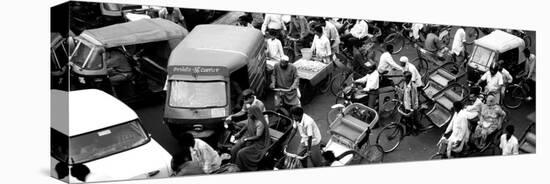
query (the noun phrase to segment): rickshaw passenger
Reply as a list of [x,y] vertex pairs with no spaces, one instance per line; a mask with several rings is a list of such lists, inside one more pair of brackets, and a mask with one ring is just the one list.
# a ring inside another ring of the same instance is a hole
[[486,139],[488,135],[501,128],[503,119],[506,114],[498,104],[493,94],[487,96],[485,104],[481,105],[481,112],[479,115],[479,119],[478,124],[476,127],[471,141],[480,149],[486,145]]
[[[321,135],[320,131],[316,123],[309,115],[305,114],[301,107],[292,107],[291,110],[291,116],[294,121],[294,125],[298,130],[301,137],[300,144],[298,148],[298,154],[301,155],[309,154],[311,156],[311,160],[313,165],[313,167],[317,167],[321,166],[322,161],[321,148],[320,150]],[[304,167],[307,166],[307,159],[301,160]]]
[[205,142],[200,139],[194,138],[192,134],[188,133],[183,133],[179,138],[179,143],[185,150],[177,154],[172,160],[172,169],[175,173],[176,176],[192,175],[199,174],[208,174],[220,168],[222,160],[216,151],[209,145]]
[[268,39],[266,40],[267,46],[267,55],[269,59],[273,59],[274,60],[279,61],[283,58],[284,54],[282,45],[281,40],[278,39],[274,36],[277,34],[275,30],[268,30],[266,35]]
[[466,41],[466,34],[464,28],[464,26],[459,26],[459,27],[456,31],[453,39],[452,46],[451,50],[453,55],[452,56],[455,60],[456,62],[456,57],[459,56],[464,56],[465,54],[465,49],[464,44]]
[[268,125],[264,118],[260,109],[256,106],[251,106],[248,111],[248,120],[247,127],[244,128],[246,134],[234,146],[231,151],[232,159],[234,159],[234,163],[243,171],[253,171],[258,170],[258,165],[261,160],[265,150],[269,146],[271,139],[270,141],[269,129]]
[[[226,120],[233,120],[233,118],[236,118],[244,116],[248,111],[249,108],[253,106],[257,106],[262,112],[263,113],[266,109],[264,103],[258,99],[256,97],[253,90],[249,89],[247,89],[242,92],[243,102],[243,104],[241,109],[242,110],[238,112],[227,117]],[[239,127],[244,127],[245,124],[246,126],[246,119],[245,121],[241,121],[237,123],[238,128]],[[265,114],[266,121],[268,116],[266,115]]]
[[349,51],[351,51],[352,47],[355,42],[360,42],[365,38],[369,38],[373,36],[374,35],[369,34],[368,31],[368,25],[366,21],[361,19],[358,19],[350,30],[345,34],[341,36],[341,41],[344,42],[345,48]]
[[478,85],[482,82],[480,81],[485,81],[486,83],[484,90],[485,94],[486,93],[494,92],[497,102],[500,101],[501,91],[501,89],[504,84],[502,74],[498,72],[498,70],[497,66],[491,66],[489,70],[481,77],[477,83]]
[[449,123],[445,132],[445,137],[448,137],[447,150],[447,157],[451,159],[451,152],[457,153],[462,151],[465,144],[469,139],[470,133],[469,127],[468,120],[476,117],[478,113],[473,113],[464,108],[462,102],[458,101],[453,103],[453,109],[454,113],[450,122]]
[[380,77],[375,65],[376,64],[374,64],[370,62],[366,62],[365,65],[367,69],[367,74],[363,77],[354,81],[354,82],[359,83],[365,83],[365,87],[360,91],[368,94],[368,102],[367,106],[374,108],[376,100],[377,97],[378,99],[377,91],[379,88],[379,83]]
[[430,31],[426,38],[424,45],[424,48],[429,51],[435,53],[442,49],[444,47],[441,42],[441,41],[436,33],[437,33],[438,28],[436,27],[430,27],[429,29]]
[[505,128],[505,132],[500,138],[500,144],[499,146],[502,151],[502,155],[515,155],[519,154],[519,148],[518,139],[513,135],[514,133],[514,127],[513,125],[509,125]]
[[283,103],[290,106],[299,106],[301,105],[298,93],[299,78],[298,76],[296,67],[285,59],[283,59],[280,63],[276,63],[274,66],[273,72],[271,77],[271,81],[270,88],[274,89],[277,88],[290,89],[290,92],[281,92],[280,96],[278,92],[274,97],[274,103],[276,108],[280,108]]
[[313,55],[320,59],[323,63],[328,63],[332,60],[330,60],[330,56],[332,55],[330,42],[328,38],[323,34],[324,30],[319,26],[313,28],[314,30],[315,35],[311,45],[311,50]]
[[122,83],[130,80],[133,75],[132,71],[132,67],[129,62],[127,57],[121,51],[114,48],[111,48],[106,50],[106,65],[109,78],[109,79],[113,85],[118,85]]

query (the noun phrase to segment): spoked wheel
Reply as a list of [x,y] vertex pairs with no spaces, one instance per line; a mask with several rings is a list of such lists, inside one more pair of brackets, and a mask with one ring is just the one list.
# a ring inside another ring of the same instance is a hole
[[329,74],[326,79],[325,79],[320,83],[318,88],[319,92],[324,93],[328,91],[331,87],[331,82],[333,77],[331,76],[334,74]]
[[340,115],[341,115],[342,108],[332,108],[328,111],[327,116],[327,122],[329,125]]
[[382,163],[383,161],[384,152],[382,147],[379,145],[367,145],[365,144],[362,149],[362,153],[367,161],[367,163]]
[[339,74],[335,76],[334,76],[330,82],[330,90],[332,95],[337,96],[337,95],[344,87],[345,82],[346,78],[346,74],[344,72]]
[[414,58],[416,59],[411,60],[411,62],[417,69],[421,76],[425,76],[427,74],[428,70],[428,64],[426,60],[421,59],[417,57],[418,58]]
[[465,30],[466,35],[466,39],[465,43],[468,44],[473,44],[475,40],[479,38],[479,30],[477,28],[473,27],[466,27]]
[[382,147],[384,153],[388,153],[394,150],[399,146],[401,139],[403,136],[403,132],[402,127],[394,123],[391,123],[382,129],[380,133],[378,134],[377,138],[376,143]]
[[393,53],[391,54],[397,54],[403,50],[405,44],[405,40],[401,38],[401,36],[397,33],[393,33],[389,35],[384,39],[384,43],[385,45],[389,44],[393,45],[394,49]]
[[504,106],[510,109],[516,109],[520,107],[523,101],[524,98],[525,100],[526,95],[525,91],[519,86],[518,85],[514,85],[506,88],[503,104],[504,102]]

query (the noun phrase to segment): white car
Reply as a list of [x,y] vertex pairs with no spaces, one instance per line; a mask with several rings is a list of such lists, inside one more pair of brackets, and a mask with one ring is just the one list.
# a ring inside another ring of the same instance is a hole
[[[51,176],[70,183],[91,182],[151,178],[162,178],[169,177],[172,171],[170,165],[172,156],[162,147],[144,130],[136,113],[122,102],[102,91],[94,89],[66,92],[52,89],[51,144]],[[73,169],[76,166],[84,166],[89,169],[89,174],[85,175],[84,180],[78,179]],[[59,168],[66,168],[63,163],[68,163],[69,171]]]

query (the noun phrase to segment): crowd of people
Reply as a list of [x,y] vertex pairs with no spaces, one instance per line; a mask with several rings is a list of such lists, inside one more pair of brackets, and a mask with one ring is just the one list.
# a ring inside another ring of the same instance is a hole
[[[373,37],[378,33],[369,32],[371,25],[380,23],[366,20],[354,20],[351,25],[342,25],[330,18],[310,18],[303,16],[289,16],[274,14],[265,14],[262,24],[255,23],[251,14],[247,13],[238,19],[237,26],[257,28],[266,36],[266,52],[268,59],[276,61],[271,74],[269,88],[275,90],[274,104],[276,108],[286,108],[301,138],[299,149],[300,155],[309,155],[314,167],[321,166],[323,162],[320,149],[321,134],[314,119],[305,113],[300,103],[299,79],[296,68],[283,49],[289,38],[296,39],[301,48],[311,48],[314,60],[328,64],[335,61],[337,53],[345,52],[352,56],[351,64],[352,70],[361,71],[364,76],[353,81],[364,85],[360,92],[367,94],[369,98],[367,105],[374,108],[378,90],[385,86],[394,86],[393,82],[383,76],[399,73],[404,77],[403,95],[400,99],[406,113],[411,114],[408,118],[412,119],[413,127],[421,127],[415,120],[418,112],[422,110],[419,100],[423,94],[424,83],[421,75],[415,65],[409,62],[409,58],[405,56],[398,57],[398,61],[394,60],[394,45],[386,44],[379,58],[375,59],[372,53],[368,54],[362,47],[365,40]],[[535,56],[527,47],[523,52],[526,59],[525,72],[518,76],[512,76],[503,66],[503,61],[497,62],[475,83],[483,88],[481,92],[484,96],[471,105],[466,105],[459,101],[453,103],[452,115],[441,142],[447,144],[446,155],[451,158],[453,153],[460,152],[470,146],[481,148],[487,144],[487,138],[496,131],[504,128],[499,147],[503,155],[518,154],[518,141],[514,135],[514,125],[502,126],[503,119],[507,114],[500,106],[506,85],[512,82],[514,78],[526,77],[530,83],[535,83]],[[242,129],[235,135],[234,144],[230,152],[220,155],[209,146],[199,139],[194,139],[192,135],[184,134],[181,138],[182,146],[189,149],[186,156],[176,156],[173,163],[175,172],[179,175],[211,173],[222,166],[222,162],[233,164],[241,171],[251,171],[258,170],[263,154],[272,142],[270,138],[267,118],[261,114],[266,110],[263,102],[256,98],[252,90],[244,90],[243,95],[244,103],[242,111],[227,117],[231,122],[236,117],[247,114],[246,120],[234,124]],[[466,35],[463,27],[459,26],[453,38],[450,48],[442,42],[442,32],[438,27],[412,23],[410,36],[414,39],[420,39],[422,27],[428,27],[423,44],[423,48],[435,54],[441,53],[449,54],[454,58],[466,55],[465,50]],[[375,26],[388,35],[388,30],[384,29],[385,24]]]

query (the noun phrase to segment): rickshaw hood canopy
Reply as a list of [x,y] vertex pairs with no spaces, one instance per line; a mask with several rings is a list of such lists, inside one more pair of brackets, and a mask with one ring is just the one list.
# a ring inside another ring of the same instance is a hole
[[95,29],[85,30],[79,37],[87,40],[94,44],[103,46],[108,48],[126,45],[131,45],[152,42],[176,39],[182,39],[189,33],[186,29],[175,23],[164,19],[157,18],[153,19],[143,19],[135,21],[117,24]]
[[518,37],[500,30],[496,30],[483,37],[476,40],[475,39],[475,44],[502,53],[510,50],[516,48],[520,48],[520,49],[524,48],[525,45],[524,40]]
[[181,66],[216,66],[226,68],[230,73],[248,64],[247,58],[252,55],[257,50],[264,41],[263,35],[257,30],[253,28],[225,25],[199,25],[194,28],[192,32],[187,35],[172,52],[169,60],[168,67]]

